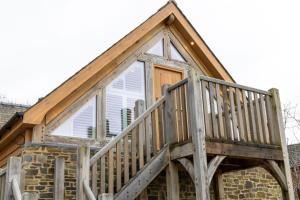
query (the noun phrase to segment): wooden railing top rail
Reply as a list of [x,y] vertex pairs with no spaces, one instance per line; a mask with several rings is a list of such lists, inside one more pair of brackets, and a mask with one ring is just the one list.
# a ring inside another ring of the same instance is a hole
[[186,78],[172,85],[168,88],[168,92],[169,92],[181,86],[182,85],[186,84],[188,82],[188,78]]
[[151,112],[157,108],[165,101],[165,97],[163,95],[157,102],[150,107],[141,115],[128,126],[123,130],[123,132],[118,135],[113,139],[98,152],[90,159],[90,165],[92,165],[100,158],[104,155],[119,142],[119,140],[123,138],[127,134],[131,131],[141,122],[146,119]]
[[216,83],[218,84],[225,85],[231,87],[238,88],[243,90],[250,91],[266,95],[269,95],[270,97],[270,93],[267,91],[262,90],[246,86],[238,84],[225,81],[218,79],[205,76],[201,75],[199,75],[200,79],[203,80]]

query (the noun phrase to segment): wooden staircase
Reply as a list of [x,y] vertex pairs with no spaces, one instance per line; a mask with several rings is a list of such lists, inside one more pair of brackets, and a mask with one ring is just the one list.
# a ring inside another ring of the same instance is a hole
[[[91,157],[89,147],[80,147],[78,154],[78,168],[77,199],[85,199],[96,200],[97,195],[100,199],[134,199],[141,195],[154,178],[163,170],[167,170],[167,191],[169,199],[179,199],[178,173],[174,163],[180,163],[190,175],[194,181],[197,199],[209,199],[209,186],[216,171],[224,161],[238,163],[237,167],[244,168],[251,165],[255,159],[255,164],[265,166],[271,172],[281,185],[283,192],[288,199],[294,199],[286,145],[284,139],[281,123],[282,123],[280,104],[277,90],[264,91],[240,85],[198,75],[192,69],[187,78],[171,86],[167,85],[163,86],[163,93],[161,98],[145,111],[143,101],[136,101],[135,114],[136,119],[117,136]],[[283,170],[278,167],[283,164]],[[236,170],[239,168],[229,169],[225,170]]]

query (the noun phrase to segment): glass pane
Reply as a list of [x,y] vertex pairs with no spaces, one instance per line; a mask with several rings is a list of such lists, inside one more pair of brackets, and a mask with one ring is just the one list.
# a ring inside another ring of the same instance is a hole
[[179,61],[186,62],[186,61],[183,57],[179,52],[175,46],[174,46],[172,42],[171,43],[171,59],[177,60]]
[[58,127],[53,131],[53,135],[68,136],[84,138],[95,138],[96,128],[96,97],[94,97],[87,102],[77,111],[70,117]]
[[161,56],[163,56],[163,39],[160,40],[153,46],[147,51],[147,53],[156,55]]
[[131,65],[108,85],[106,91],[106,130],[108,135],[116,135],[122,132],[134,119],[134,109],[135,101],[140,99],[145,101],[145,91],[144,68],[144,62],[136,61]]

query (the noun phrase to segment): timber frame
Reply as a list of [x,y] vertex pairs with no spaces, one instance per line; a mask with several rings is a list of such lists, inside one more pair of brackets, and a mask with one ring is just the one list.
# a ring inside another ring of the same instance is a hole
[[[13,168],[11,162],[19,162],[18,158],[8,158],[19,154],[28,144],[43,145],[77,145],[77,200],[88,199],[93,200],[97,197],[109,199],[133,199],[139,197],[147,197],[146,188],[161,171],[166,170],[167,190],[168,199],[179,200],[179,185],[178,170],[183,168],[191,177],[195,185],[197,200],[210,200],[209,189],[210,184],[216,184],[219,199],[225,196],[222,180],[222,173],[258,166],[263,167],[273,175],[281,187],[284,199],[294,199],[289,163],[278,90],[272,89],[265,91],[237,84],[198,34],[173,1],[169,1],[160,10],[65,82],[33,106],[7,130],[0,130],[0,166],[5,166],[8,159],[7,170],[0,170],[0,180],[6,180],[0,182],[0,189],[6,196],[5,200],[12,194],[19,200],[20,194],[18,188],[20,174],[19,164]],[[106,86],[135,61],[143,61],[145,68],[145,101],[135,101],[135,120],[111,140],[106,133],[105,108]],[[95,96],[97,100],[97,121],[95,138],[86,139],[51,135],[52,131],[90,99]],[[154,99],[154,70],[156,66],[163,68],[168,68],[183,72],[182,80],[176,83],[163,85],[161,89],[162,93],[160,98]],[[64,159],[57,158],[55,163],[56,167],[55,190],[56,199],[62,199],[63,173]],[[164,45],[163,56],[158,56],[147,53],[150,47],[163,38]],[[186,62],[172,59],[170,49],[171,41]],[[24,146],[13,144],[19,136],[24,137]],[[90,148],[97,148],[97,152],[91,155]]]

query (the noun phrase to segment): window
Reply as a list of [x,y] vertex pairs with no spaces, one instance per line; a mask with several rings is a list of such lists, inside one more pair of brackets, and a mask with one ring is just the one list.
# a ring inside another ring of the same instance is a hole
[[171,48],[171,59],[177,60],[179,61],[186,62],[186,61],[177,49],[173,44],[172,41],[170,46]]
[[92,98],[87,102],[77,111],[53,131],[52,135],[67,136],[77,137],[84,138],[95,138],[96,128],[96,98],[95,96]]
[[122,132],[122,130],[128,126],[134,119],[134,105],[136,100],[145,100],[145,87],[144,66],[144,62],[137,61],[132,64],[123,72],[108,85],[106,89],[106,129],[107,135],[116,135]]
[[163,56],[163,49],[164,43],[163,39],[161,39],[148,50],[147,53],[156,55],[161,56]]

